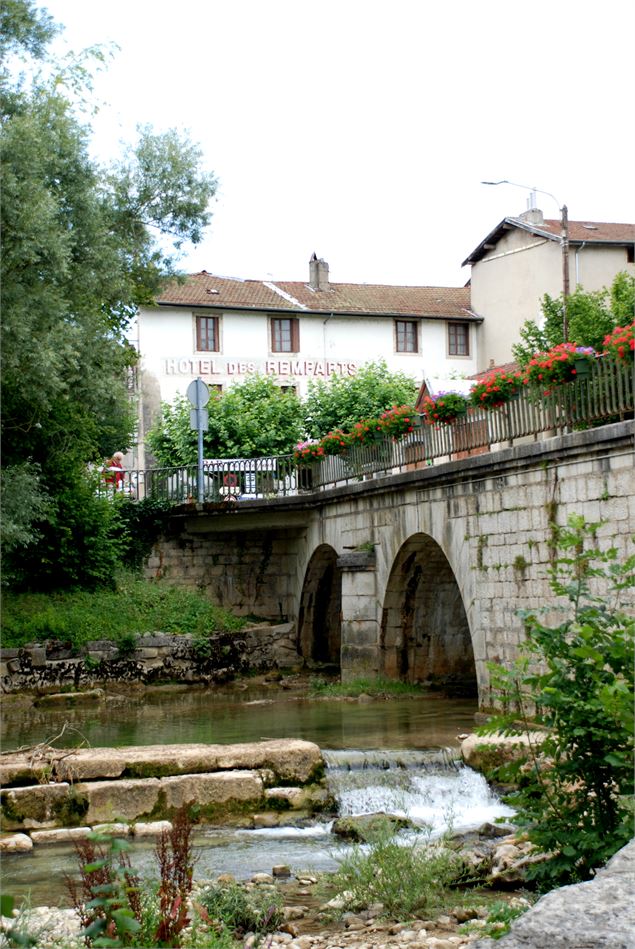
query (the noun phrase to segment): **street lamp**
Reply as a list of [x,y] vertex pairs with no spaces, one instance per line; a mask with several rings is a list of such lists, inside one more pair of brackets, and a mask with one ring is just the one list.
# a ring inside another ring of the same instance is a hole
[[570,294],[569,273],[569,234],[568,211],[566,204],[561,205],[553,194],[534,187],[521,184],[504,179],[499,181],[482,181],[481,185],[496,186],[504,184],[521,188],[530,191],[533,195],[537,192],[552,198],[558,206],[561,214],[561,235],[560,242],[562,254],[563,320],[563,332],[564,342],[568,341],[568,324],[567,301]]

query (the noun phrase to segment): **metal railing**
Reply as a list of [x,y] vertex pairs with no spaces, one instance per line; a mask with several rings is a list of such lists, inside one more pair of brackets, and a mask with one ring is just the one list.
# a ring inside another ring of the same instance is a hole
[[[298,466],[292,454],[252,459],[205,460],[203,471],[203,496],[205,502],[230,507],[237,501],[274,499],[319,491],[335,486],[388,475],[506,447],[519,442],[547,437],[620,420],[634,412],[634,367],[599,359],[591,365],[588,376],[553,388],[546,392],[528,387],[507,403],[495,409],[471,408],[466,416],[448,424],[426,424],[421,416],[413,432],[397,440],[384,436],[373,443],[349,448],[343,454],[327,456],[309,465]],[[116,489],[134,498],[151,498],[179,503],[195,502],[197,498],[197,465],[125,471],[123,483]]]

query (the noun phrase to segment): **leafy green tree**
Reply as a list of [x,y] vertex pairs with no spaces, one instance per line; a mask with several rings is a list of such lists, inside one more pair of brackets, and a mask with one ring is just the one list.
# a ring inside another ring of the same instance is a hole
[[510,734],[529,733],[533,724],[543,725],[548,732],[533,760],[501,769],[500,778],[518,781],[518,788],[508,799],[517,810],[516,822],[525,829],[538,854],[546,859],[531,866],[528,872],[545,888],[586,880],[631,838],[633,818],[634,652],[635,620],[619,606],[624,592],[635,585],[635,556],[619,564],[615,548],[604,552],[596,548],[595,535],[598,525],[587,525],[581,516],[571,516],[567,528],[559,528],[555,540],[559,554],[551,571],[551,586],[555,595],[569,600],[560,625],[543,625],[539,611],[522,611],[527,633],[524,655],[510,671],[491,665],[493,684],[503,702],[512,705],[510,714],[493,718],[485,730],[504,729]]
[[[0,97],[3,198],[0,212],[4,247],[1,261],[3,454],[4,499],[14,513],[13,541],[6,548],[5,575],[28,577],[31,584],[76,584],[102,577],[111,558],[106,535],[95,523],[105,513],[86,474],[87,464],[129,446],[135,418],[128,394],[128,377],[137,357],[125,338],[126,326],[138,303],[149,300],[163,278],[174,271],[183,240],[198,241],[209,218],[207,207],[217,185],[213,175],[199,170],[200,151],[174,132],[158,135],[144,127],[127,161],[102,169],[89,156],[90,129],[77,102],[90,93],[90,73],[81,59],[69,67],[46,60],[46,44],[57,30],[47,15],[38,11],[30,0],[12,0],[2,5],[3,49],[10,55],[2,71]],[[66,540],[71,524],[83,556],[76,558]],[[17,71],[18,57],[31,66],[24,74]],[[28,471],[28,493],[20,495]]]
[[334,375],[327,381],[319,380],[310,383],[305,404],[306,428],[311,437],[319,438],[336,428],[349,431],[355,423],[365,418],[377,417],[384,411],[394,405],[413,404],[417,395],[417,386],[413,379],[402,372],[389,372],[385,360],[365,364],[354,377]]
[[[604,337],[617,326],[635,319],[635,277],[625,272],[617,274],[610,288],[597,291],[585,291],[580,286],[568,297],[567,306],[568,333],[569,341],[601,351]],[[520,331],[521,342],[512,347],[514,358],[524,367],[536,352],[545,351],[564,341],[563,332],[563,297],[552,298],[546,293],[541,303],[544,320],[541,326],[531,319],[525,322]]]
[[[221,393],[213,393],[208,405],[209,427],[204,437],[204,453],[209,458],[258,457],[290,453],[304,432],[304,415],[302,405],[293,392],[284,392],[271,378],[255,375]],[[147,435],[147,443],[160,464],[168,466],[194,463],[197,457],[197,434],[190,429],[190,403],[183,397],[179,397],[171,404],[163,403],[160,420]]]

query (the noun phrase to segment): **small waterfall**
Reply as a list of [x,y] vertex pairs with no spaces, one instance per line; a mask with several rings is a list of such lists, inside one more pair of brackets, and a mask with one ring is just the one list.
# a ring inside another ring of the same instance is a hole
[[338,802],[340,815],[350,816],[384,812],[406,817],[436,837],[447,830],[462,831],[478,827],[484,822],[514,815],[513,810],[500,802],[482,775],[464,766],[457,751],[450,749],[426,749],[428,750],[323,751],[330,790]]

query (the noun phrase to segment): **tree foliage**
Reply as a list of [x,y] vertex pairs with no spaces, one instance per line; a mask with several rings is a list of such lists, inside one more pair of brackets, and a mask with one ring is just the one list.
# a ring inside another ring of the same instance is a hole
[[[204,436],[204,453],[207,458],[255,457],[290,453],[303,433],[303,407],[293,392],[283,391],[271,378],[255,375],[221,393],[212,393],[208,406],[209,427]],[[147,435],[147,443],[160,464],[168,466],[190,464],[197,460],[197,433],[190,429],[190,403],[183,397],[179,397],[171,404],[163,403],[160,420]]]
[[[604,337],[617,326],[633,320],[635,316],[635,277],[625,272],[620,272],[614,279],[611,287],[596,291],[586,291],[580,286],[567,298],[568,337],[570,341],[582,346],[590,346],[601,352]],[[563,297],[552,298],[546,293],[542,301],[543,321],[541,325],[532,320],[525,321],[520,331],[520,342],[512,347],[514,358],[524,367],[536,352],[547,351],[557,344],[564,342],[563,329]]]
[[[413,380],[402,373],[389,373],[384,362],[366,364],[355,377],[332,376],[329,381],[312,383],[307,398],[302,403],[293,392],[284,392],[272,378],[255,375],[221,393],[213,393],[208,406],[209,428],[204,437],[205,456],[209,458],[254,457],[291,453],[299,441],[308,435],[319,437],[336,428],[353,428],[356,422],[373,415],[378,415],[395,404],[402,405],[405,401],[414,402],[417,389]],[[162,404],[160,418],[147,434],[147,444],[159,463],[165,466],[191,464],[197,460],[197,434],[190,429],[190,403],[180,395],[170,404]]]
[[310,383],[305,405],[305,413],[307,434],[318,439],[337,427],[349,432],[355,423],[365,418],[378,417],[384,411],[395,405],[414,404],[417,393],[417,386],[413,379],[402,372],[390,373],[384,360],[365,364],[354,377],[333,375],[327,381],[319,380]]
[[[135,415],[128,396],[127,377],[137,356],[124,337],[127,324],[138,303],[147,302],[163,277],[172,272],[183,240],[198,241],[209,218],[207,207],[217,185],[213,175],[199,170],[200,151],[174,132],[157,135],[145,126],[128,158],[111,168],[102,168],[89,156],[91,130],[75,103],[77,90],[90,93],[90,75],[82,59],[68,69],[46,60],[46,46],[58,28],[29,0],[10,0],[2,6],[3,49],[30,64],[30,73],[18,73],[10,57],[2,72],[1,129],[3,196],[1,211],[3,250],[1,265],[3,453],[2,462],[10,493],[28,473],[28,504],[14,505],[13,541],[6,549],[19,575],[51,584],[57,571],[60,584],[94,582],[111,556],[99,546],[104,537],[97,527],[100,505],[86,476],[86,464],[130,445]],[[87,543],[80,558],[71,555],[72,542],[65,542],[71,525]],[[40,549],[44,549],[52,567],[40,569]],[[85,530],[77,523],[78,511],[86,517]],[[39,70],[33,60],[45,61]]]
[[[587,525],[581,516],[571,516],[567,528],[558,529],[556,539],[559,555],[551,572],[551,587],[556,596],[568,599],[562,622],[556,626],[543,624],[539,610],[522,612],[528,634],[523,656],[510,671],[492,665],[493,683],[503,701],[512,705],[510,714],[492,719],[486,730],[504,729],[510,733],[529,732],[534,722],[548,729],[538,755],[525,765],[508,766],[501,778],[517,780],[518,788],[508,799],[518,811],[516,819],[545,861],[534,863],[529,872],[545,888],[586,880],[632,837],[633,807],[633,756],[634,646],[635,620],[619,606],[625,590],[635,585],[635,556],[620,564],[615,549],[600,552],[594,538],[599,525]],[[519,717],[526,724],[518,728]]]

